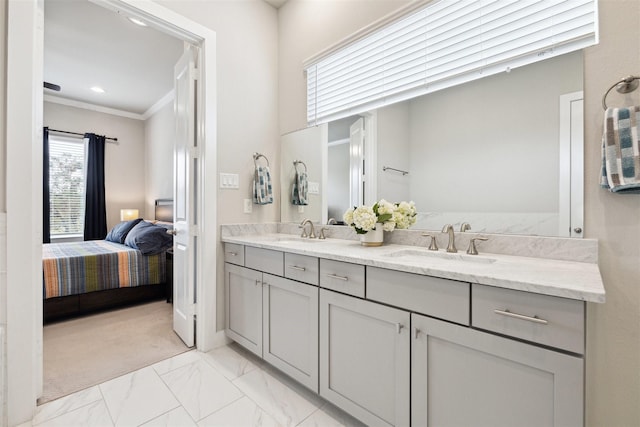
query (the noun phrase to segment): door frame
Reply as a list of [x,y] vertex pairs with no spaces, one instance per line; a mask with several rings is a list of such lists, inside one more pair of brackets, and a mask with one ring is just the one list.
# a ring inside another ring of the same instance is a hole
[[[7,107],[6,140],[7,160],[7,230],[6,243],[12,250],[6,252],[6,301],[11,300],[6,306],[7,335],[6,398],[3,403],[9,425],[16,425],[30,420],[35,412],[37,399],[42,393],[42,310],[41,271],[42,213],[42,156],[41,147],[43,119],[43,40],[44,0],[13,0],[8,2],[7,15]],[[205,286],[207,278],[216,277],[216,262],[205,262],[217,257],[217,191],[206,191],[207,182],[215,183],[217,156],[217,137],[216,32],[150,0],[90,0],[98,5],[145,19],[151,26],[200,47],[199,65],[202,78],[198,87],[198,138],[201,149],[198,183],[200,249],[197,254],[196,282],[198,299],[196,310],[198,325],[196,337],[198,351],[206,351],[225,342],[224,332],[216,332],[216,286]]]

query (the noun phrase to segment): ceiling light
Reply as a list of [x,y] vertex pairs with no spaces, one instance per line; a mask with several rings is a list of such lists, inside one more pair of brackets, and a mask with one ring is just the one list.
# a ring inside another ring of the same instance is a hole
[[92,87],[91,86],[91,90],[97,93],[105,93],[105,90],[100,87],[96,86]]
[[137,18],[132,17],[128,17],[129,20],[133,23],[139,26],[147,27],[147,24],[141,20]]

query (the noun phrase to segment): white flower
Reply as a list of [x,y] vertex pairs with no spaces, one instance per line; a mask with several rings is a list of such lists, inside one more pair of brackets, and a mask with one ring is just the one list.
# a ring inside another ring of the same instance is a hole
[[380,215],[387,214],[387,213],[391,214],[393,213],[395,209],[395,205],[383,199],[381,199],[378,203],[378,214]]
[[408,228],[416,222],[416,210],[414,201],[408,202],[403,201],[398,204],[395,213],[394,211],[393,221],[396,222],[396,228],[403,229]]
[[384,231],[389,231],[389,232],[394,230],[396,226],[396,223],[392,221],[388,221],[384,223],[383,223],[382,227]]
[[374,212],[372,207],[366,206],[361,206],[356,208],[353,212],[353,222],[356,228],[366,231],[374,229],[377,221],[377,216]]
[[343,214],[343,218],[344,222],[348,225],[352,225],[353,223],[353,219],[354,209],[352,208],[350,208]]
[[416,223],[416,210],[414,201],[408,202],[404,201],[395,204],[382,199],[372,207],[365,206],[349,209],[342,215],[345,223],[355,228],[359,234],[369,231],[375,228],[378,222],[382,223],[382,230],[391,232],[396,229],[405,229]]

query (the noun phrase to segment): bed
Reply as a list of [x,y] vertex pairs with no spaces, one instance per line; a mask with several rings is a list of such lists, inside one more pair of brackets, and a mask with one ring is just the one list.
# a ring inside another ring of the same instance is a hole
[[172,237],[165,232],[172,227],[172,201],[167,199],[156,200],[156,220],[150,221],[140,219],[122,222],[111,229],[105,240],[43,244],[43,320],[47,322],[107,309],[153,300],[166,298],[167,280],[172,280],[167,274],[166,251],[172,246]]

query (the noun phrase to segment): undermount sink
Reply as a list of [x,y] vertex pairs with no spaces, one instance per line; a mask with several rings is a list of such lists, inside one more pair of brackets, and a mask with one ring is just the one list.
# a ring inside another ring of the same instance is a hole
[[458,253],[452,253],[440,251],[434,251],[410,249],[402,249],[386,254],[386,256],[394,258],[412,260],[423,260],[427,258],[435,258],[452,261],[458,261],[485,264],[490,264],[496,262],[496,258],[490,258],[482,256],[462,254]]

